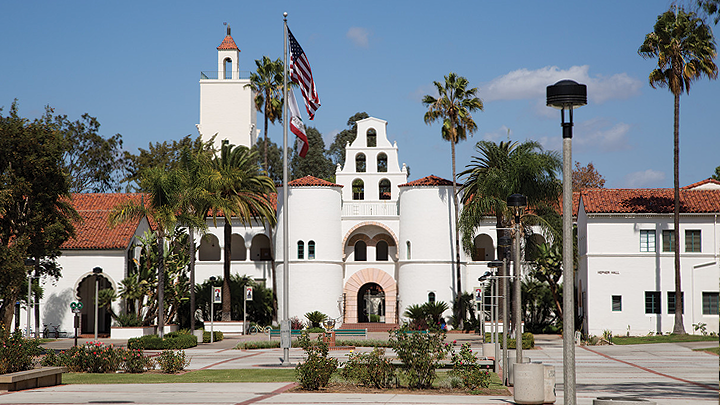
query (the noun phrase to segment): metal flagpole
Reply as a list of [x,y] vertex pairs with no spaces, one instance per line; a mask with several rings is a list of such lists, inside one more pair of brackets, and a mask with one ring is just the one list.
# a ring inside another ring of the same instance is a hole
[[288,198],[289,191],[288,180],[288,109],[287,105],[288,95],[288,48],[287,50],[288,38],[287,18],[288,12],[283,12],[284,30],[284,58],[283,95],[284,99],[283,108],[283,213],[283,304],[283,315],[281,323],[281,345],[283,349],[283,365],[289,366],[290,332],[289,315],[289,249],[288,240],[289,236],[288,225],[289,221]]

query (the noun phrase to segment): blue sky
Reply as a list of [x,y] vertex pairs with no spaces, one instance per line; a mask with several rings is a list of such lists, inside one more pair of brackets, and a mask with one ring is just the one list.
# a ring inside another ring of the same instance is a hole
[[[433,93],[432,81],[441,81],[450,71],[466,77],[478,91],[486,109],[474,115],[479,131],[458,146],[458,171],[471,161],[476,141],[510,139],[517,141],[537,140],[549,149],[561,150],[560,112],[545,106],[545,87],[567,77],[588,85],[589,105],[576,110],[572,157],[583,165],[592,162],[607,181],[606,187],[672,187],[672,95],[665,89],[651,89],[646,78],[657,62],[640,58],[636,50],[670,1],[625,1],[525,1],[503,2],[476,1],[350,2],[327,1],[197,2],[5,1],[0,18],[2,53],[0,60],[0,103],[5,113],[15,97],[19,99],[21,116],[37,117],[47,104],[74,120],[86,112],[99,119],[103,136],[122,133],[125,149],[133,152],[149,143],[197,135],[200,71],[216,70],[216,49],[225,35],[224,21],[232,27],[232,35],[240,49],[240,70],[249,72],[260,57],[282,58],[282,13],[287,10],[289,25],[310,60],[322,105],[314,120],[305,123],[318,128],[328,144],[355,112],[362,111],[388,121],[388,137],[399,144],[400,161],[411,166],[411,180],[432,174],[451,179],[450,144],[441,139],[439,125],[427,126],[423,121],[422,95]],[[720,132],[714,118],[720,104],[720,82],[702,79],[681,100],[681,186],[710,177],[719,164]],[[282,142],[281,126],[270,127],[270,136],[277,144]]]

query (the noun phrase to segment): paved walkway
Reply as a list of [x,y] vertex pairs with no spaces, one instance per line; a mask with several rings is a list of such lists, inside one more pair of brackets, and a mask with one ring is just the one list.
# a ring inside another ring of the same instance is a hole
[[[651,400],[661,405],[718,404],[718,356],[692,351],[691,348],[713,346],[712,341],[690,344],[657,344],[647,345],[576,347],[577,396],[579,405],[591,405],[593,399],[603,396],[625,396],[632,395]],[[394,394],[336,394],[284,392],[294,384],[282,383],[217,383],[211,384],[64,385],[10,393],[0,394],[0,404],[81,404],[104,403],[159,404],[369,404],[513,404],[511,396],[454,396]],[[252,337],[235,336],[212,344],[205,344],[185,351],[191,358],[190,369],[224,369],[278,367],[283,352],[279,349],[245,351],[232,349],[241,341]],[[537,350],[523,351],[527,358],[556,366],[558,404],[562,404],[562,341],[556,336],[536,336]],[[468,341],[479,351],[479,336],[450,334],[447,340]],[[72,340],[63,340],[49,343],[44,346],[60,349],[72,346]],[[295,364],[302,358],[301,349],[291,349],[290,360]],[[348,352],[336,351],[333,356],[344,357]],[[125,342],[103,340],[108,343],[121,344]],[[385,333],[376,338],[386,338]]]

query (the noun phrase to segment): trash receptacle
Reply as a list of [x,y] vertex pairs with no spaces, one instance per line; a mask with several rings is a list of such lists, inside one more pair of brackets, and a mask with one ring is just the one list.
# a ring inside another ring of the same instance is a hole
[[545,382],[544,380],[545,368],[543,364],[535,363],[523,363],[521,364],[515,364],[513,368],[514,396],[514,401],[518,404],[543,404],[545,400]]
[[620,396],[616,397],[599,397],[593,400],[593,405],[656,405],[656,402],[640,398],[628,396]]
[[544,365],[544,404],[551,404],[555,403],[556,399],[556,395],[555,388],[556,378],[555,367],[551,365]]

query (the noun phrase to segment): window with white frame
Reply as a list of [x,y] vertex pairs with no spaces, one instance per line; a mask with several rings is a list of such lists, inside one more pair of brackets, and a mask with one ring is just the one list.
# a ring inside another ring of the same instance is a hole
[[702,311],[703,315],[719,315],[719,292],[702,292],[702,301],[703,307]]
[[301,240],[297,242],[297,259],[301,260],[304,259],[304,242]]
[[[675,314],[676,306],[676,295],[675,291],[668,291],[667,294],[667,298],[668,314]],[[682,305],[681,311],[684,315],[684,292],[681,292],[681,295]]]
[[663,230],[662,233],[662,251],[665,252],[674,252],[674,242],[675,234],[674,230]]
[[622,296],[620,295],[613,295],[612,298],[612,311],[616,312],[618,311],[622,311]]
[[701,230],[685,230],[685,252],[701,252]]
[[640,252],[655,252],[655,234],[656,236],[655,230],[640,230]]
[[315,259],[315,242],[312,240],[308,242],[308,259]]
[[661,314],[661,293],[658,291],[645,291],[645,314]]

